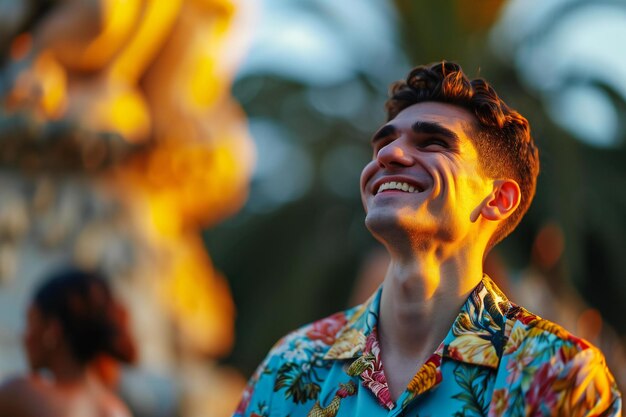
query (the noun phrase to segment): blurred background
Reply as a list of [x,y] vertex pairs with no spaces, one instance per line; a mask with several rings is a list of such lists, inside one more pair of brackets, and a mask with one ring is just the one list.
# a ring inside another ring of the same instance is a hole
[[273,343],[288,331],[364,300],[383,279],[387,258],[364,227],[358,184],[359,173],[370,157],[369,137],[384,120],[383,105],[389,83],[404,77],[412,66],[444,59],[458,61],[469,75],[486,77],[506,101],[528,118],[541,152],[542,170],[534,203],[518,230],[494,250],[485,267],[512,300],[600,346],[621,387],[626,387],[626,317],[620,309],[626,300],[626,138],[626,0],[443,0],[435,3],[422,0],[167,0],[0,0],[0,379],[27,368],[20,341],[29,292],[49,269],[67,262],[104,270],[128,307],[140,351],[140,366],[123,370],[118,390],[137,416],[229,416],[247,379]]

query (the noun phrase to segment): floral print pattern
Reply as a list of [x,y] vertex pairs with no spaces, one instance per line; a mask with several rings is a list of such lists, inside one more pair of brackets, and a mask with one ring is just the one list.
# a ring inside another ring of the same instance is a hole
[[441,353],[436,353],[432,355],[420,369],[409,383],[407,389],[412,395],[414,397],[426,391],[440,382],[442,378],[440,369],[441,363]]
[[234,417],[286,417],[309,416],[314,417],[381,416],[480,416],[484,417],[551,416],[621,416],[621,396],[599,350],[587,342],[572,335],[557,325],[541,318],[510,302],[488,277],[484,276],[482,281],[469,296],[444,340],[426,362],[422,364],[402,395],[395,401],[391,398],[381,358],[377,327],[381,289],[362,305],[331,316],[294,331],[279,341],[253,375],[235,412]]
[[381,405],[393,410],[394,405],[389,390],[386,378],[383,372],[382,361],[380,357],[380,348],[376,329],[374,329],[367,339],[365,349],[362,357],[366,359],[366,364],[363,370],[357,373],[363,381],[363,385],[369,389],[375,396]]

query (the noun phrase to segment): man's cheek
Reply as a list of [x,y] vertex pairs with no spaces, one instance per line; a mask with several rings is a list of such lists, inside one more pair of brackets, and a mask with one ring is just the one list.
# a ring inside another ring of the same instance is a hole
[[367,183],[373,175],[375,173],[376,167],[376,163],[375,161],[371,161],[363,168],[360,179],[360,183],[361,193],[363,194],[366,188]]

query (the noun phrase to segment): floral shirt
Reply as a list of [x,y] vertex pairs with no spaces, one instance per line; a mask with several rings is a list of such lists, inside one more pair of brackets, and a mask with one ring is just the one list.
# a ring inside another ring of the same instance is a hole
[[381,288],[363,305],[318,321],[289,334],[278,342],[252,377],[234,417],[284,417],[411,416],[416,417],[441,416],[621,416],[621,396],[599,350],[585,341],[575,337],[560,327],[511,303],[488,277],[484,276],[483,280],[470,295],[443,341],[432,355],[419,369],[401,396],[394,402],[390,396],[381,359],[377,329]]

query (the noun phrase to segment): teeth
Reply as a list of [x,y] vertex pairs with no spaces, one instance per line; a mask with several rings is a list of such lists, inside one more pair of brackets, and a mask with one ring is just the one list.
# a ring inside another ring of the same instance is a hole
[[386,182],[381,185],[378,190],[377,193],[390,189],[393,189],[411,193],[420,192],[420,190],[413,186],[405,182],[398,182],[392,181],[390,182]]

